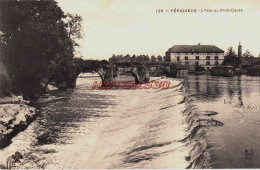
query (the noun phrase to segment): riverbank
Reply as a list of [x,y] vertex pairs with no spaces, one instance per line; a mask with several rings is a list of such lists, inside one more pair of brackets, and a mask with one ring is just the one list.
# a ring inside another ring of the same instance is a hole
[[26,129],[27,127],[32,121],[36,115],[36,110],[35,108],[28,105],[30,103],[27,101],[23,100],[21,96],[14,96],[14,95],[10,97],[5,97],[0,99],[0,149],[2,149],[9,145],[11,143],[11,139],[15,136],[20,132]]

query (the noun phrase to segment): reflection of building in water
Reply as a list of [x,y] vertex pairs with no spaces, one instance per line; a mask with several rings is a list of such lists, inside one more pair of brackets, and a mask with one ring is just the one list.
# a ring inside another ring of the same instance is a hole
[[228,77],[215,77],[200,75],[202,76],[191,76],[191,75],[185,78],[185,84],[191,94],[199,94],[194,96],[198,99],[207,100],[218,100],[221,96],[225,96],[229,98],[230,101],[238,106],[242,106],[244,105],[243,98],[243,91],[242,84],[241,86],[242,81],[240,76],[226,78]]
[[241,83],[241,76],[238,76],[237,79],[237,92],[238,98],[239,106],[243,106],[244,105],[243,100],[242,92]]
[[223,63],[224,59],[224,51],[214,45],[203,45],[197,44],[199,45],[175,45],[166,52],[166,57],[170,58],[171,62],[175,62],[179,63],[183,65],[189,66],[189,69],[194,71],[195,70],[195,66],[201,66],[205,68],[205,69],[209,69],[213,67],[213,66],[220,65]]
[[215,100],[223,94],[223,88],[220,87],[219,79],[215,77],[208,76],[204,76],[187,76],[185,79],[185,84],[189,91],[190,92],[193,94],[199,94],[195,96],[197,99],[204,98],[207,100]]

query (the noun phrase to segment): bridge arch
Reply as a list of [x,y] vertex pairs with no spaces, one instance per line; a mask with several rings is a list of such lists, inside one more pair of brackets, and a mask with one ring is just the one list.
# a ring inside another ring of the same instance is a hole
[[78,78],[83,78],[85,77],[80,77],[78,76],[82,73],[93,73],[91,74],[96,73],[97,73],[99,78],[100,78],[101,82],[103,83],[104,82],[104,78],[102,74],[103,73],[101,73],[98,71],[94,70],[90,72],[80,72],[76,78],[75,81],[75,88],[76,86],[76,82]]
[[130,73],[135,79],[135,83],[139,83],[139,79],[137,75],[137,74],[132,71],[128,71],[125,73]]

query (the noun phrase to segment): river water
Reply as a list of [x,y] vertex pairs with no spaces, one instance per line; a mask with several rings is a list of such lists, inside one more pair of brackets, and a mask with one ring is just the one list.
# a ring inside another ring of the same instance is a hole
[[183,96],[179,86],[180,80],[171,80],[171,87],[167,89],[144,89],[128,90],[124,89],[98,90],[92,90],[92,85],[94,81],[101,81],[97,76],[92,78],[78,78],[77,83],[77,88],[64,91],[56,91],[50,92],[39,100],[38,108],[40,113],[36,120],[23,132],[14,137],[11,145],[0,151],[2,161],[18,150],[32,164],[37,163],[39,165],[46,164],[48,168],[153,168],[164,168],[173,167],[186,168],[188,164],[185,158],[188,154],[183,148],[183,143],[178,141],[184,138],[186,125],[183,121],[183,117],[181,113],[185,108],[185,104],[177,104],[183,100]]
[[196,102],[196,106],[201,112],[209,110],[220,113],[213,117],[223,123],[224,125],[220,127],[211,127],[207,134],[206,138],[208,145],[208,149],[207,149],[211,156],[210,163],[212,168],[260,168],[260,92],[260,77],[256,77],[241,75],[243,76],[227,77],[195,76],[188,76],[185,81],[185,85],[188,89],[189,93]]
[[184,79],[166,79],[172,81],[169,89],[130,89],[91,90],[94,81],[100,81],[98,77],[78,78],[77,83],[77,88],[64,91],[52,91],[42,97],[37,106],[39,114],[35,121],[25,130],[12,139],[12,144],[0,151],[0,162],[4,163],[6,159],[16,151],[21,152],[32,167],[44,165],[48,168],[184,168],[188,167],[195,168],[249,168],[260,167],[260,156],[259,147],[260,131],[258,130],[260,123],[259,107],[260,103],[260,78],[244,76],[227,78],[221,77],[202,76],[189,76]]

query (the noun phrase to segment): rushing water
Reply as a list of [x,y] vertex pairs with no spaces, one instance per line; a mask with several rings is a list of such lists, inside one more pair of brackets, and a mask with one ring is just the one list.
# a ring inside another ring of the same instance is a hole
[[[35,121],[24,131],[13,138],[11,145],[0,151],[0,162],[3,162],[17,150],[24,155],[24,159],[30,161],[31,168],[44,164],[49,168],[184,168],[188,167],[193,168],[251,168],[260,167],[260,133],[258,129],[260,125],[260,78],[244,76],[238,77],[214,77],[203,75],[201,76],[189,76],[183,80],[171,79],[171,86],[167,89],[134,89],[128,90],[124,89],[96,90],[91,89],[93,82],[99,77],[85,78],[77,78],[77,88],[64,91],[52,91],[42,97],[38,102],[39,115]],[[252,150],[254,155],[250,155]]]
[[[201,111],[206,111],[208,110],[220,113],[214,117],[216,119],[224,124],[224,126],[218,127],[211,127],[207,134],[206,140],[208,144],[208,149],[207,149],[211,156],[210,163],[213,168],[260,168],[260,90],[260,77],[243,76],[227,77],[196,76],[190,76],[186,78],[185,85],[188,89],[189,93],[192,94],[192,98],[194,98],[196,107]],[[253,155],[250,155],[252,151]]]
[[42,97],[39,101],[38,107],[40,113],[36,120],[23,132],[14,137],[11,145],[0,151],[0,156],[3,161],[16,151],[21,152],[26,159],[39,165],[46,164],[48,168],[168,168],[172,167],[179,168],[184,168],[188,166],[188,162],[184,159],[188,154],[180,140],[184,138],[186,125],[184,121],[181,112],[186,108],[185,103],[177,104],[183,100],[183,97],[179,80],[171,80],[171,87],[167,89],[146,89],[127,90],[123,89],[105,90],[91,90],[94,79],[100,81],[98,77],[92,78],[78,78],[77,83],[77,88],[64,91],[53,91]]

